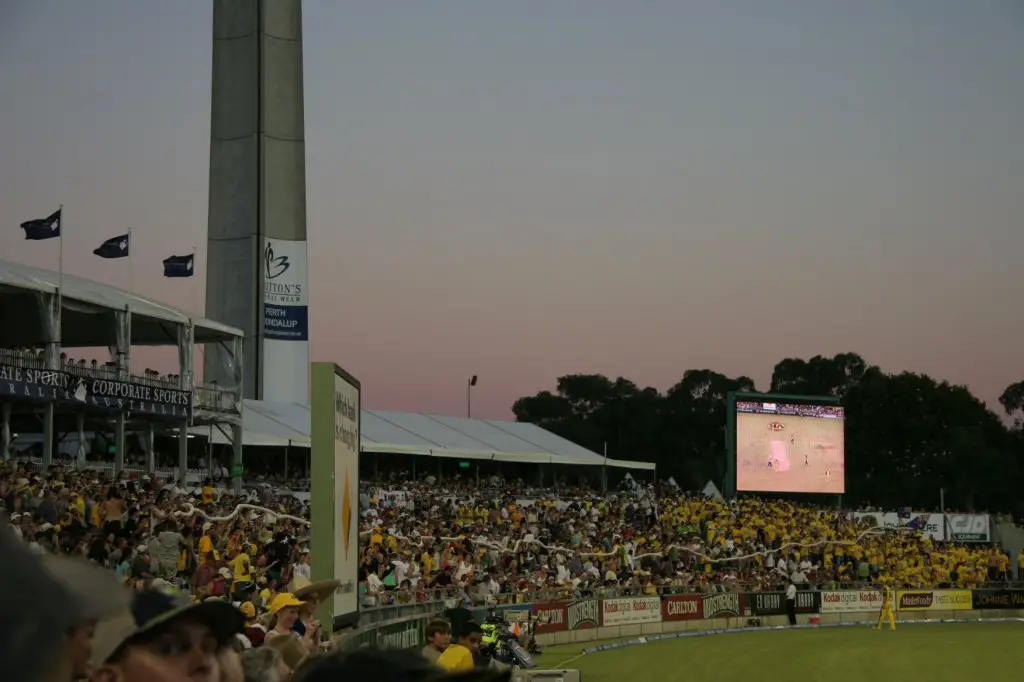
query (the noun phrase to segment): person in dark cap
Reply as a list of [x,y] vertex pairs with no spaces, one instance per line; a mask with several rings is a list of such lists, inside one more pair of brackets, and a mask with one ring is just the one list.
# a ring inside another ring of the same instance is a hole
[[340,680],[373,680],[380,682],[507,682],[511,679],[511,670],[498,671],[481,667],[465,671],[448,672],[412,651],[366,647],[346,653],[336,652],[310,657],[296,670],[291,682],[336,682]]
[[128,602],[129,595],[116,581],[112,573],[81,560],[54,556],[36,557],[12,532],[0,528],[0,584],[5,585],[5,608],[17,615],[0,632],[0,671],[15,671],[19,682],[68,682],[84,671],[83,659],[90,645],[89,624],[124,607]]
[[185,594],[170,588],[144,590],[136,594],[129,608],[97,625],[94,641],[93,682],[163,682],[173,680],[189,680],[193,682],[219,682],[218,656],[243,631],[245,620],[240,611],[226,601],[208,600],[197,605]]

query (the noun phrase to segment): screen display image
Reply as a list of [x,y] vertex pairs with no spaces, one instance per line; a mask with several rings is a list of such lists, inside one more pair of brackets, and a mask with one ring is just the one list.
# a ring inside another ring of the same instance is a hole
[[736,401],[736,451],[737,491],[757,492],[845,493],[844,409],[836,405],[791,404],[745,401]]

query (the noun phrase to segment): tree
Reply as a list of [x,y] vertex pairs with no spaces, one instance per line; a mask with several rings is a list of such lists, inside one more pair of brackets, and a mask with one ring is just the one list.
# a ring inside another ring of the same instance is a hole
[[787,358],[776,364],[772,376],[770,392],[784,394],[843,397],[848,390],[859,383],[870,368],[860,355],[853,353],[842,353],[830,358],[818,355],[807,361],[797,358]]
[[999,398],[1000,403],[1008,415],[1014,418],[1017,429],[1024,429],[1024,380],[1010,385],[1006,388]]
[[969,510],[986,493],[993,494],[1008,462],[999,459],[1007,435],[998,417],[964,387],[937,381],[928,376],[905,372],[894,376],[872,370],[857,386],[851,388],[843,401],[846,412],[846,434],[847,490],[852,499],[889,507],[912,506],[928,509],[938,506],[940,489],[945,489],[947,504]]
[[680,381],[669,389],[663,401],[662,417],[663,439],[665,446],[663,457],[658,464],[677,479],[681,486],[698,487],[711,480],[721,487],[725,474],[726,452],[726,400],[729,392],[736,391],[752,392],[756,390],[753,380],[744,376],[733,379],[713,370],[687,370]]

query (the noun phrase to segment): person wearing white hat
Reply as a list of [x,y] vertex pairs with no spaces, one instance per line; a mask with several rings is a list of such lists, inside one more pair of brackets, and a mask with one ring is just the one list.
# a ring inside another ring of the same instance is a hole
[[22,515],[18,513],[13,513],[10,518],[10,526],[12,531],[19,539],[23,539],[23,532],[21,527]]

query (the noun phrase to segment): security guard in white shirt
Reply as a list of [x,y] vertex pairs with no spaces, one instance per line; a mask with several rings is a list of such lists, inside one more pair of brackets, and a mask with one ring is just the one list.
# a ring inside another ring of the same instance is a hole
[[795,584],[791,578],[786,591],[786,612],[790,625],[797,625],[796,614],[796,605],[797,589]]

